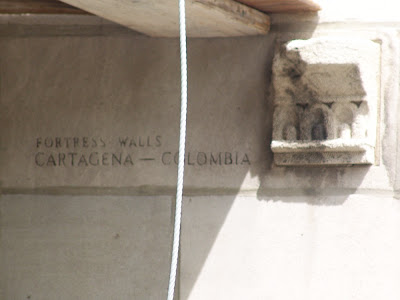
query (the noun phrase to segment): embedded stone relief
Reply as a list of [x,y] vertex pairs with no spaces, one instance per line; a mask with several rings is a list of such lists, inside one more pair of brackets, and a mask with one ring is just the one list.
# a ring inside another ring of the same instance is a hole
[[273,85],[275,97],[275,107],[273,119],[273,140],[271,146],[274,156],[275,163],[279,165],[334,165],[371,164],[375,163],[375,151],[379,94],[380,45],[370,40],[353,39],[349,40],[315,38],[308,40],[294,40],[283,45],[276,54],[273,65]]

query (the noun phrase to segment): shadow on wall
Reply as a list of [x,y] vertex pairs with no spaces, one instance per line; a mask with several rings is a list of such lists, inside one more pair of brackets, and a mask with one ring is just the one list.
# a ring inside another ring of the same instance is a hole
[[[200,198],[195,196],[204,195],[204,191],[192,192],[194,198],[190,198],[190,189],[187,190],[183,218],[181,277],[181,300],[192,299],[202,299],[195,295],[191,294],[221,229],[222,228],[240,190],[248,188],[247,182],[252,179],[261,182],[256,191],[258,201],[305,202],[309,205],[326,206],[335,206],[342,205],[349,195],[354,193],[368,171],[369,166],[337,167],[279,167],[273,164],[273,155],[269,145],[272,139],[272,123],[274,107],[274,96],[270,89],[272,61],[275,49],[275,42],[281,38],[279,34],[273,33],[267,38],[221,40],[208,41],[207,46],[201,47],[202,41],[194,40],[189,41],[190,75],[189,90],[195,102],[189,108],[188,123],[199,123],[195,126],[207,126],[198,112],[204,106],[208,108],[210,116],[219,120],[221,131],[216,133],[211,127],[202,129],[209,132],[207,142],[211,147],[227,143],[237,147],[250,149],[255,158],[253,163],[247,168],[232,171],[229,175],[231,188],[224,191],[218,190],[220,197],[212,190],[209,197]],[[299,37],[305,39],[311,36],[316,23],[310,22],[304,26],[309,33],[301,33]],[[199,142],[189,127],[188,148]],[[194,172],[189,167],[186,171],[189,179],[185,182],[189,185],[199,178],[192,176]],[[233,103],[241,114],[231,127],[226,126],[235,115]],[[292,26],[283,24],[273,27],[274,31],[282,29],[287,31],[294,30]],[[215,276],[215,280],[222,280],[223,273]],[[203,57],[195,61],[194,57]],[[235,135],[225,136],[230,132]],[[335,195],[334,199],[326,196]],[[224,178],[216,178],[218,182]],[[237,77],[242,72],[242,78]],[[240,240],[235,243],[241,244]],[[217,295],[218,291],[212,294]]]
[[[344,189],[334,203],[319,202],[316,197],[308,197],[310,205],[340,205],[362,180],[368,167],[338,168],[284,168],[274,166],[270,146],[272,134],[273,98],[269,88],[275,41],[280,38],[276,30],[294,30],[283,24],[274,27],[270,35],[263,37],[189,40],[189,97],[187,151],[193,153],[206,152],[209,165],[187,165],[185,177],[185,199],[182,242],[181,281],[181,300],[187,299],[241,188],[256,188],[258,200],[291,202],[300,201],[296,195],[315,196],[342,185],[344,176],[352,177],[352,188]],[[2,89],[2,128],[9,128],[7,123],[14,117],[23,125],[17,134],[28,140],[33,137],[26,133],[57,135],[61,131],[85,136],[90,131],[96,134],[135,136],[141,131],[153,136],[161,129],[167,138],[163,141],[164,153],[174,152],[178,139],[179,85],[179,48],[176,40],[120,36],[116,37],[56,37],[40,39],[3,40],[2,57],[14,58],[2,64],[2,85],[19,87],[9,92]],[[147,260],[137,253],[132,253],[133,230],[140,230],[143,240],[149,242],[141,251],[146,254],[152,249],[160,248],[160,234],[154,234],[155,224],[172,228],[173,212],[168,224],[148,221],[160,213],[157,201],[149,201],[148,206],[139,200],[112,199],[117,205],[111,222],[106,212],[109,202],[102,198],[101,205],[95,200],[101,194],[154,194],[174,197],[176,166],[172,163],[149,170],[145,165],[139,165],[136,172],[122,170],[118,173],[106,170],[102,175],[89,169],[77,177],[71,168],[47,168],[46,174],[33,165],[29,168],[38,172],[28,187],[37,187],[45,179],[63,179],[61,194],[68,195],[73,186],[81,188],[94,183],[105,189],[92,188],[85,193],[98,195],[86,197],[75,196],[72,201],[85,201],[85,209],[91,213],[91,224],[85,232],[79,232],[79,241],[67,228],[73,218],[66,217],[65,226],[60,226],[58,218],[45,218],[46,222],[36,221],[39,225],[32,234],[43,237],[43,248],[39,248],[27,258],[44,259],[39,252],[46,248],[46,259],[54,257],[62,249],[70,247],[74,254],[65,265],[57,265],[54,271],[56,275],[49,278],[44,267],[34,275],[21,273],[25,286],[39,286],[45,281],[51,286],[63,285],[63,290],[79,293],[71,282],[84,284],[86,299],[101,299],[101,289],[107,289],[106,285],[97,285],[91,278],[98,268],[98,260],[89,260],[105,251],[111,262],[118,264],[125,272],[111,272],[112,284],[130,276],[129,282],[134,288],[118,290],[117,299],[130,299],[135,295],[162,295],[167,289],[170,253],[166,251],[156,259],[155,251]],[[137,214],[146,221],[147,226],[133,228],[128,240],[113,231],[121,215],[129,226],[129,213],[139,208],[145,215]],[[57,211],[62,215],[70,196],[63,196],[64,205],[53,200],[40,202],[43,207],[36,208],[37,213]],[[105,249],[97,246],[102,244],[103,230],[120,243]],[[56,225],[70,238],[62,244],[56,244],[56,232],[46,231]],[[71,263],[79,269],[72,281],[64,281],[63,272],[70,271]],[[140,272],[145,272],[154,284],[141,286]],[[301,33],[303,39],[311,36],[315,20],[306,24],[307,33]],[[152,264],[155,258],[161,270],[149,273],[146,267]],[[222,155],[220,164],[211,165],[211,154]],[[209,197],[207,202],[191,201],[191,195]],[[156,193],[148,186],[157,181],[163,189]],[[81,270],[79,257],[82,252],[89,258]],[[28,192],[18,186],[8,190],[15,194]],[[17,143],[15,147],[26,148],[10,135],[9,141]],[[18,287],[14,281],[8,288],[9,295],[13,295],[12,287]],[[100,236],[96,243],[92,243],[93,232]],[[160,156],[158,163],[170,163],[167,159]],[[73,204],[71,216],[80,208]],[[147,154],[159,153],[150,147]],[[79,213],[83,225],[87,217]],[[61,124],[59,129],[47,124]],[[22,216],[18,208],[12,213]],[[123,259],[113,259],[122,253]],[[4,110],[10,114],[3,119]],[[184,233],[196,232],[189,237]],[[148,294],[148,289],[158,290]],[[37,63],[42,67],[38,73]],[[29,91],[29,97],[22,91]]]
[[[270,178],[274,175],[268,173],[261,177],[262,183],[257,193],[258,199],[268,201],[299,202],[307,201],[308,205],[321,205],[325,206],[336,205],[341,205],[345,202],[349,195],[354,194],[357,190],[357,183],[360,184],[371,166],[330,167],[280,167],[274,166],[273,168],[278,172],[271,172],[282,178],[290,178],[287,189],[274,189],[269,183]],[[345,177],[352,177],[351,187],[346,187]],[[327,200],[325,196],[335,196],[335,199]],[[294,186],[290,187],[290,181]]]

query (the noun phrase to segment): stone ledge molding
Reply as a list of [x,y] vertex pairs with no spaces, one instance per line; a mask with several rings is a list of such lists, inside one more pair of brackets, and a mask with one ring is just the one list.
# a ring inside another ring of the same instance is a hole
[[343,40],[339,39],[314,38],[309,40],[294,40],[282,45],[275,56],[273,64],[273,86],[275,97],[275,109],[273,117],[273,140],[271,145],[276,165],[334,165],[375,164],[375,151],[379,94],[380,44],[370,40],[360,39]]

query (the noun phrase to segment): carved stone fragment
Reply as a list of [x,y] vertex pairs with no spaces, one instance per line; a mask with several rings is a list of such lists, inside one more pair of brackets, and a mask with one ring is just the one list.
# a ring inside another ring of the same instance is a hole
[[380,44],[370,40],[356,39],[347,40],[339,39],[316,38],[308,40],[293,40],[283,45],[276,54],[273,65],[273,83],[275,106],[273,121],[273,140],[271,146],[274,156],[275,163],[279,165],[330,165],[373,164],[375,160],[375,151],[379,95],[379,89]]

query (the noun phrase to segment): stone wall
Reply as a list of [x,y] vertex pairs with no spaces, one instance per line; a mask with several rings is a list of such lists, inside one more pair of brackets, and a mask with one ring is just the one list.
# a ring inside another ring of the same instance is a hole
[[[264,37],[189,40],[189,101],[185,188],[178,290],[179,299],[398,299],[400,271],[400,207],[397,197],[399,182],[397,169],[398,129],[398,23],[333,22],[330,16],[289,16],[275,15],[271,34]],[[3,17],[0,27],[0,176],[1,186],[0,299],[162,299],[166,294],[172,238],[174,193],[177,167],[174,158],[177,150],[179,118],[179,49],[177,40],[148,38],[90,16],[74,19]],[[379,45],[379,104],[376,109],[376,140],[373,165],[341,166],[277,166],[271,148],[276,93],[272,79],[273,59],[280,46],[294,39],[365,39]]]

